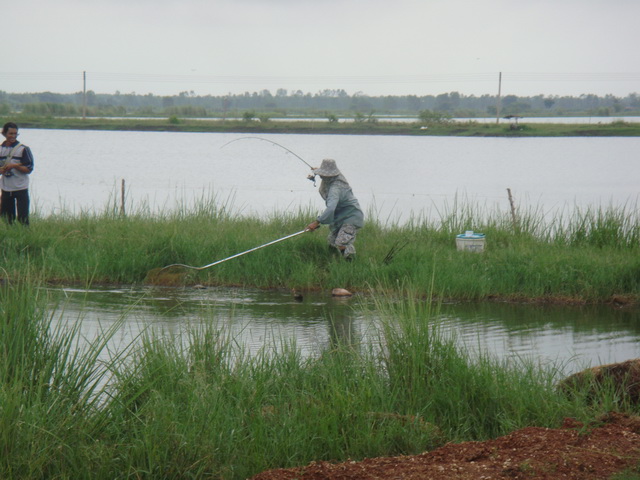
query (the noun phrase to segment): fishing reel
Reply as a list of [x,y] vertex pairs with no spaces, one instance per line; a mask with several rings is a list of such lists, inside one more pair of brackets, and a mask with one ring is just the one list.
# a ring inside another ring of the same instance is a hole
[[312,174],[309,174],[307,177],[307,179],[313,182],[315,188],[316,184],[316,175]]

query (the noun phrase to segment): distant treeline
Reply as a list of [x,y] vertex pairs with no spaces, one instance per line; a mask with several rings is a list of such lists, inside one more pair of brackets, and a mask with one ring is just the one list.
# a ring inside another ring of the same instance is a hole
[[154,116],[158,115],[188,117],[306,116],[335,118],[339,116],[370,115],[418,115],[422,112],[436,112],[453,117],[476,117],[495,116],[499,107],[501,115],[542,116],[563,116],[586,115],[593,116],[640,115],[640,95],[635,93],[622,97],[587,94],[577,96],[526,96],[506,95],[499,99],[496,95],[464,95],[457,92],[444,93],[439,95],[370,96],[361,94],[348,95],[344,90],[325,90],[315,94],[279,89],[273,95],[268,89],[258,92],[219,96],[201,96],[185,91],[173,96],[144,95],[133,93],[98,94],[92,91],[64,94],[48,92],[34,93],[8,93],[0,90],[0,114],[7,115],[14,113],[60,116],[76,116],[84,114],[91,116]]

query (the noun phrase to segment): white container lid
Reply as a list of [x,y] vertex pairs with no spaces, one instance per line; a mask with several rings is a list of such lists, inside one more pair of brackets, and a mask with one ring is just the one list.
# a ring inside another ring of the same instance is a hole
[[464,234],[460,234],[456,236],[456,238],[463,239],[483,239],[485,238],[485,234],[472,232],[465,232]]

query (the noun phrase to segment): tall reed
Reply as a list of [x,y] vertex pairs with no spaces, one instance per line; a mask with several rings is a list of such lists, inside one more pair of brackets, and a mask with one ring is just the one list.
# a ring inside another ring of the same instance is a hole
[[98,358],[117,327],[103,333],[101,337],[82,346],[78,343],[79,323],[69,326],[59,323],[45,313],[43,291],[31,282],[5,282],[0,288],[0,449],[0,475],[4,478],[52,478],[69,476],[69,472],[79,472],[81,477],[86,476],[85,469],[91,465],[92,455],[83,456],[93,448],[94,439],[109,421],[99,405],[105,392],[109,366]]
[[80,342],[79,322],[68,326],[43,313],[43,291],[35,278],[32,283],[5,283],[0,290],[0,459],[1,478],[90,478],[99,479],[140,478],[205,478],[244,479],[265,469],[303,465],[315,460],[337,461],[422,452],[452,440],[481,440],[527,425],[556,426],[564,415],[585,419],[619,406],[606,395],[566,397],[554,389],[557,372],[525,359],[513,364],[497,361],[484,352],[472,353],[441,331],[432,314],[433,304],[405,285],[400,296],[379,296],[371,317],[371,331],[362,333],[368,341],[341,343],[338,338],[304,355],[294,343],[276,338],[251,356],[230,331],[205,318],[197,325],[185,325],[177,332],[149,329],[119,353],[109,351],[108,342],[116,330],[107,330],[87,342]]
[[[568,299],[585,302],[607,302],[614,298],[638,298],[640,287],[637,272],[640,267],[640,225],[637,207],[590,209],[549,218],[539,209],[518,212],[516,224],[509,213],[457,199],[439,212],[439,218],[414,217],[404,224],[383,225],[372,218],[358,233],[356,262],[346,263],[326,243],[326,226],[200,272],[186,271],[185,284],[240,285],[264,288],[331,289],[337,287],[363,291],[374,285],[384,291],[397,290],[404,284],[427,296],[431,283],[437,295],[458,299],[513,298]],[[201,266],[226,258],[304,229],[314,215],[308,208],[285,213],[276,213],[258,218],[237,214],[230,205],[215,198],[204,197],[198,205],[154,215],[133,211],[123,216],[110,211],[102,214],[60,215],[34,219],[29,229],[10,227],[0,222],[0,257],[10,278],[24,272],[27,264],[31,275],[41,275],[48,281],[88,284],[95,283],[140,284],[150,271],[174,263]],[[456,251],[455,236],[467,230],[485,233],[485,253],[479,254]]]
[[573,408],[555,395],[553,387],[557,369],[536,365],[534,361],[523,359],[515,363],[498,360],[481,349],[473,352],[459,342],[454,332],[444,332],[432,312],[433,303],[416,297],[415,292],[408,291],[400,300],[377,299],[375,311],[382,315],[381,365],[388,376],[390,393],[397,399],[397,410],[416,413],[448,432],[449,436],[458,439],[466,438],[483,439],[497,436],[522,426],[532,424],[553,425]]

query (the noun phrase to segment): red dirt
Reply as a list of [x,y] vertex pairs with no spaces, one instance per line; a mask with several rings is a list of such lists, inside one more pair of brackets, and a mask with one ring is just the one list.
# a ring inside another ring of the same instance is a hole
[[265,471],[255,476],[250,480],[362,480],[366,479],[443,480],[522,479],[532,480],[569,479],[591,480],[608,479],[615,473],[636,467],[640,462],[640,418],[616,413],[612,413],[587,426],[570,419],[566,419],[562,428],[555,429],[528,427],[499,438],[483,442],[467,442],[456,444],[449,444],[432,451],[413,456],[385,457],[339,463],[315,462],[303,467]]

